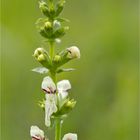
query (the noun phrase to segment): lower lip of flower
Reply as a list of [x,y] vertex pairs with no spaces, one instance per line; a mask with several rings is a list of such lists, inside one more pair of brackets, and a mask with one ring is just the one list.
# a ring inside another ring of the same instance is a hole
[[44,91],[45,91],[45,93],[51,94],[55,94],[56,92],[56,90],[54,90],[54,91],[49,88],[45,89],[41,89]]
[[41,138],[33,137],[32,136],[32,140],[41,140]]

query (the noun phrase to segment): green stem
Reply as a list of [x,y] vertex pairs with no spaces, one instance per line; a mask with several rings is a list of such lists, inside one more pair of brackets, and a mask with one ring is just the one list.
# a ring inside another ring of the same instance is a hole
[[61,119],[57,118],[55,122],[55,140],[61,140]]
[[54,50],[55,52],[54,47],[54,42],[50,42],[50,53],[51,61],[52,61],[54,54]]
[[[55,123],[55,140],[61,140],[61,119],[60,118],[56,118]],[[51,61],[53,61],[54,53],[54,42],[50,42],[50,55]],[[56,84],[56,72],[53,70],[51,70],[50,73],[51,73],[51,77]]]

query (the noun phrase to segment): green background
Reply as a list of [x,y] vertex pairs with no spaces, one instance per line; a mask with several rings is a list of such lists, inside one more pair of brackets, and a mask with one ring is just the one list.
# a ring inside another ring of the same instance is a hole
[[[57,79],[69,79],[72,85],[71,96],[77,100],[76,108],[71,112],[69,116],[65,121],[63,125],[62,135],[69,132],[74,132],[78,134],[79,140],[138,140],[138,0],[67,0],[62,16],[70,19],[69,25],[70,29],[67,34],[63,39],[61,45],[57,45],[57,51],[76,44],[81,50],[81,59],[72,61],[64,66],[65,68],[72,67],[77,69],[76,71],[59,75]],[[1,132],[2,140],[31,140],[29,132],[31,125],[37,125],[45,131],[46,135],[52,140],[54,139],[54,135],[51,130],[47,130],[44,124],[44,114],[37,104],[38,100],[42,99],[43,95],[40,86],[44,75],[39,75],[30,71],[33,68],[39,65],[32,56],[35,49],[42,46],[48,48],[48,45],[44,44],[43,38],[38,33],[35,26],[35,22],[42,15],[38,7],[38,0],[2,0],[1,13],[1,67],[1,80],[2,84],[1,105]]]

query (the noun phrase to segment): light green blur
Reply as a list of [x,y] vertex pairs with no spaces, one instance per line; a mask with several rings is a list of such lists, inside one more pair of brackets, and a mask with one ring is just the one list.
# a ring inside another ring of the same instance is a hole
[[[81,50],[81,59],[72,61],[64,66],[66,68],[76,68],[76,71],[59,75],[58,80],[63,79],[70,79],[72,86],[72,90],[70,91],[71,97],[74,97],[77,101],[76,107],[70,114],[63,124],[62,135],[69,132],[74,132],[78,134],[78,140],[138,140],[138,0],[126,0],[128,1],[119,0],[67,0],[62,16],[70,19],[69,25],[70,29],[67,34],[62,40],[62,43],[58,46],[56,51],[76,44]],[[41,129],[45,130],[46,135],[52,140],[54,140],[54,133],[51,131],[46,129],[44,122],[44,113],[37,104],[38,100],[42,99],[43,93],[40,86],[43,78],[43,76],[30,71],[35,67],[39,65],[32,56],[34,50],[38,47],[43,47],[48,48],[43,38],[39,35],[35,26],[35,22],[41,15],[37,0],[2,0],[1,15],[1,81],[2,85],[1,104],[1,128],[2,140],[31,140],[29,132],[31,125],[38,125]]]

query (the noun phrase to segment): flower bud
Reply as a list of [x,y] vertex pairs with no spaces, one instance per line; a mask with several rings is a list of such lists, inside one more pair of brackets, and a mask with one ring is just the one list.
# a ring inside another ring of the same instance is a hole
[[53,35],[53,38],[59,38],[64,36],[66,32],[69,28],[67,25],[66,27],[62,27],[56,30]]
[[52,27],[52,26],[51,22],[47,21],[45,24],[45,28],[47,29],[51,29]]
[[54,19],[53,26],[54,31],[55,31],[61,28],[61,23],[59,21],[55,20]]
[[41,48],[37,48],[35,51],[33,56],[35,57],[37,61],[38,61],[44,66],[48,68],[50,68],[50,59],[48,54],[45,49]]
[[72,59],[76,58],[80,58],[80,51],[78,47],[74,46],[73,46],[69,48],[67,48],[67,49],[69,53],[68,53],[67,57]]
[[76,101],[73,99],[69,100],[61,107],[59,114],[60,113],[62,115],[69,113],[75,106],[76,105]]
[[56,11],[56,15],[54,16],[58,16],[62,11],[64,7],[65,1],[66,0],[61,0],[63,1],[58,2],[57,6],[55,7],[57,7]]
[[39,8],[40,8],[42,13],[48,17],[49,17],[49,10],[47,5],[44,1],[40,1],[39,4]]
[[52,23],[48,21],[46,22],[45,23],[44,29],[47,37],[47,38],[51,38],[51,37],[53,33]]
[[56,54],[54,58],[54,62],[56,62],[56,63],[60,62],[61,58],[61,56],[57,55]]

